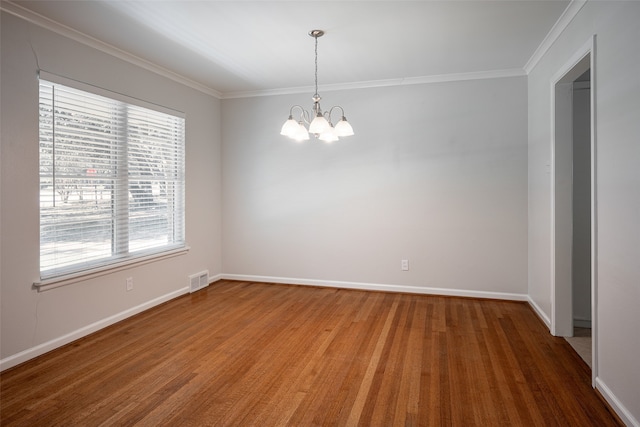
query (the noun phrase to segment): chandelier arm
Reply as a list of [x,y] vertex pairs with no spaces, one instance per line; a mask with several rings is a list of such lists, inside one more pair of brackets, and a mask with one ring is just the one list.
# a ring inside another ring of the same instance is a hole
[[305,123],[309,124],[310,121],[309,118],[310,117],[308,111],[304,109],[301,105],[293,105],[290,109],[290,116],[293,117],[293,112],[296,107],[300,110],[300,117]]
[[304,111],[304,108],[300,105],[296,105],[298,104],[294,105],[290,108],[290,115],[293,115],[293,111],[296,107],[303,111]]
[[341,111],[341,116],[343,117],[345,116],[344,111],[344,110],[341,106],[337,105],[330,108],[329,113],[329,117],[331,116],[332,112],[335,108],[339,108]]
[[331,110],[323,112],[323,115],[327,121],[328,121],[329,125],[333,126],[333,124],[331,120]]

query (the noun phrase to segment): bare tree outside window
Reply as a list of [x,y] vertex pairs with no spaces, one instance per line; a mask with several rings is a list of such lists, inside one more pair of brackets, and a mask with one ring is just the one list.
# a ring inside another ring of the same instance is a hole
[[184,244],[184,119],[167,114],[42,80],[40,84],[40,209],[41,277],[54,276],[103,264]]

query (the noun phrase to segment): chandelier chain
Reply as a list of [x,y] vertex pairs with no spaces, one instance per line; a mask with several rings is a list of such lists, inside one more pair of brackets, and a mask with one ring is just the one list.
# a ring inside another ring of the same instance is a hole
[[315,95],[318,96],[318,36],[314,36],[315,42]]

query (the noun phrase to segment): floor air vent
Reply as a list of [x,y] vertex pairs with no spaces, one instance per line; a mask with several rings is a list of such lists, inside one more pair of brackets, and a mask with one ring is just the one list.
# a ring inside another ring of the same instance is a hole
[[203,288],[208,286],[209,282],[209,277],[208,271],[205,271],[189,276],[189,284],[191,293],[195,292]]

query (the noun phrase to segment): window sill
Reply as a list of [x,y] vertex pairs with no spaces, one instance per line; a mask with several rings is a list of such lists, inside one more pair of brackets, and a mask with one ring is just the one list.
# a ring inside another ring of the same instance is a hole
[[123,270],[175,257],[186,254],[190,249],[187,245],[185,247],[128,260],[93,269],[87,270],[43,280],[32,283],[38,292],[42,292],[109,274]]

